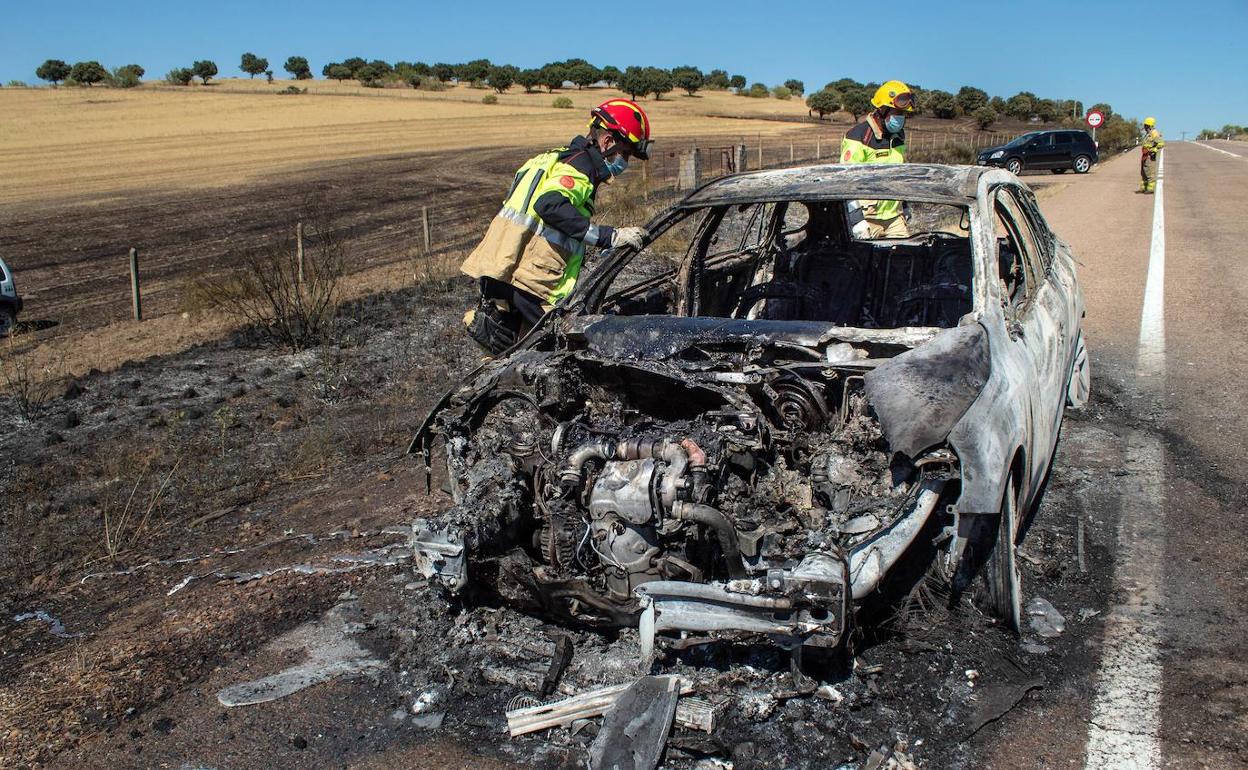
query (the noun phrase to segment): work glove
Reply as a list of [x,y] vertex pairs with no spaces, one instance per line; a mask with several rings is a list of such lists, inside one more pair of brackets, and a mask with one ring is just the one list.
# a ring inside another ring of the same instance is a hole
[[649,234],[645,228],[637,227],[621,227],[614,230],[610,246],[616,248],[627,246],[639,251],[642,249],[645,243],[649,238]]
[[870,238],[870,226],[866,220],[862,220],[855,224],[851,229],[852,234],[856,239],[865,240]]

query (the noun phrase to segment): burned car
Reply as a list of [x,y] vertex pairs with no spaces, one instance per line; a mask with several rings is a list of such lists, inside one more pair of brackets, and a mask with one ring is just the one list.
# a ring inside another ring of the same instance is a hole
[[[840,645],[860,608],[903,566],[940,570],[958,593],[972,587],[988,608],[1017,630],[1021,596],[1014,548],[1049,470],[1065,407],[1087,402],[1090,375],[1081,329],[1083,304],[1069,247],[1050,231],[1029,189],[1004,170],[917,164],[900,166],[818,166],[740,174],[707,183],[651,222],[648,248],[601,253],[573,292],[508,353],[482,365],[432,409],[411,447],[427,464],[445,462],[452,504],[440,515],[415,521],[413,538],[417,568],[452,593],[484,596],[573,624],[640,627],[644,652],[661,631],[766,635],[791,648]],[[904,201],[911,235],[903,239],[856,240],[848,226],[847,205],[868,198]]]

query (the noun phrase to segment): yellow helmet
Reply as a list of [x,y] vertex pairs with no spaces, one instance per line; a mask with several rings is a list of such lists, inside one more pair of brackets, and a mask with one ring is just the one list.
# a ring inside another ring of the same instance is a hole
[[899,80],[891,80],[886,82],[877,89],[871,101],[872,105],[877,108],[890,107],[903,110],[907,112],[914,112],[914,96],[909,86]]
[[1152,116],[1144,118],[1143,125],[1150,128],[1156,126],[1156,119]]

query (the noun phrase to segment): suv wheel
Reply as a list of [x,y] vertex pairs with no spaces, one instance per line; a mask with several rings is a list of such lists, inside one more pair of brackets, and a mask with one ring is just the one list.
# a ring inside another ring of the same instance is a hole
[[1023,164],[1019,158],[1010,158],[1006,164],[1006,169],[1016,175],[1020,174],[1023,168]]
[[1089,157],[1085,155],[1080,155],[1074,159],[1073,168],[1076,173],[1083,174],[1089,172],[1091,165],[1091,161]]
[[12,309],[8,307],[0,307],[0,336],[7,336],[13,331],[16,321],[16,317]]

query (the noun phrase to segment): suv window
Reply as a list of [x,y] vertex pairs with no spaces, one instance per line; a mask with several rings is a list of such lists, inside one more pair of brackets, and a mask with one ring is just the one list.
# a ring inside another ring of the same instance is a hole
[[1074,140],[1074,135],[1067,133],[1061,133],[1054,135],[1054,145],[1072,144]]

